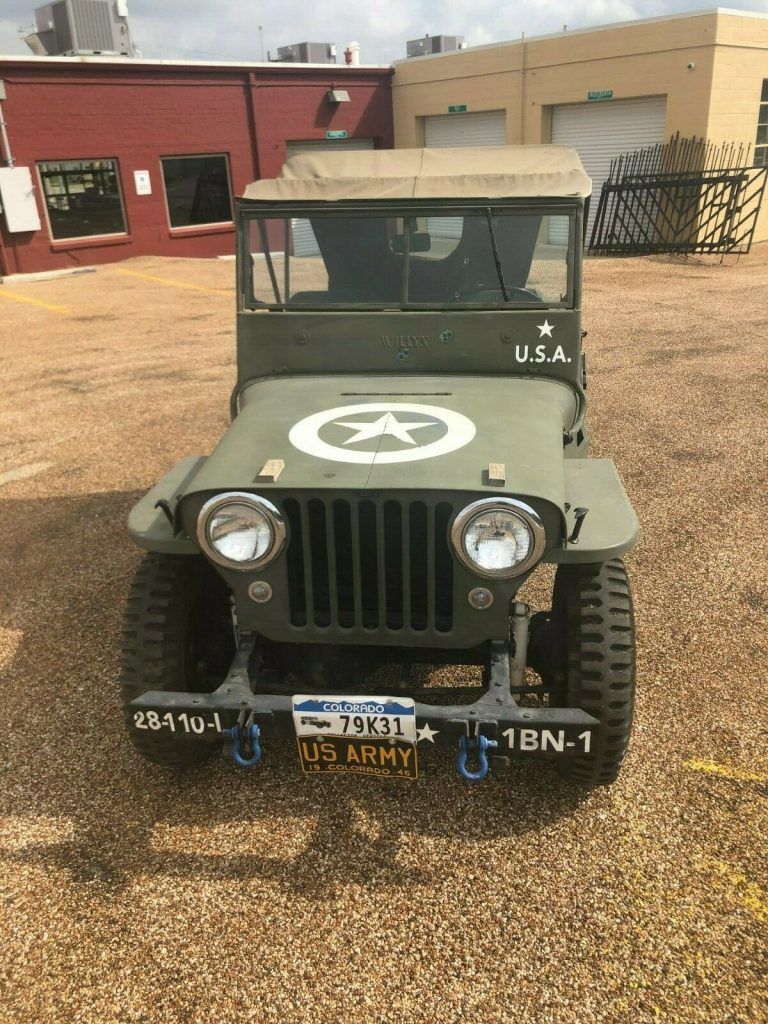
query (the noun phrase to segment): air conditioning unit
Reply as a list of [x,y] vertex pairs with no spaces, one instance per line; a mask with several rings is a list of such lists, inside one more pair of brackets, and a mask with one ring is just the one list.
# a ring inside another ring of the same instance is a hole
[[303,42],[278,48],[277,62],[284,62],[327,64],[336,64],[337,50],[335,44],[324,43]]
[[72,55],[136,56],[128,24],[127,0],[56,0],[35,10],[36,31],[25,37],[28,46],[37,55]]
[[440,53],[466,49],[465,36],[451,35],[441,35],[431,36],[427,35],[420,39],[407,41],[407,58],[422,56],[429,54]]

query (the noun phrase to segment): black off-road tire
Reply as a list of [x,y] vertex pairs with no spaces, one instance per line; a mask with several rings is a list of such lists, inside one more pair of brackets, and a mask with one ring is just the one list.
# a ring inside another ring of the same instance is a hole
[[137,731],[131,727],[135,713],[129,702],[146,692],[156,690],[210,692],[222,683],[234,651],[228,591],[222,580],[201,557],[150,553],[140,562],[130,590],[123,619],[122,644],[121,697],[124,719],[134,746],[148,760],[167,767],[182,768],[199,763],[215,749],[210,742],[175,734],[166,729]]
[[[562,705],[587,711],[600,721],[600,734],[595,747],[590,753],[557,759],[561,776],[588,787],[610,784],[615,781],[628,748],[632,725],[635,689],[635,634],[632,599],[626,570],[620,558],[601,563],[558,567],[555,579],[553,601],[553,618],[562,632],[564,681]],[[554,694],[553,704],[560,702]]]

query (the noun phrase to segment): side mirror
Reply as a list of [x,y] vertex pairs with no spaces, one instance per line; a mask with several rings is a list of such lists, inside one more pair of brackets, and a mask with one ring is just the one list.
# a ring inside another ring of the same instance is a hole
[[[412,253],[429,252],[431,248],[431,237],[429,233],[425,232],[414,232],[410,234],[409,251]],[[405,251],[405,236],[402,234],[395,234],[391,240],[391,248],[394,253],[402,255]]]

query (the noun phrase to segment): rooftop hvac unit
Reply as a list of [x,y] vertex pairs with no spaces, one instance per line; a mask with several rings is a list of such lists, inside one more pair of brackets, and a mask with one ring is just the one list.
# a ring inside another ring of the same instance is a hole
[[36,31],[24,39],[36,55],[102,55],[131,57],[136,54],[128,25],[127,0],[56,0],[35,10]]
[[277,62],[284,62],[326,64],[335,64],[337,54],[336,45],[328,43],[304,42],[278,48]]
[[407,58],[416,57],[436,53],[441,53],[465,49],[466,45],[464,36],[452,35],[442,35],[432,36],[426,35],[424,38],[407,41]]

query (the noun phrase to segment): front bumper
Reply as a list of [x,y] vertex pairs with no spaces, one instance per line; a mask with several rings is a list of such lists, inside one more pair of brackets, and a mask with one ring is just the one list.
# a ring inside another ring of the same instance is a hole
[[[512,606],[512,654],[502,643],[492,645],[487,684],[478,700],[465,704],[433,704],[416,700],[416,721],[420,750],[433,744],[456,749],[462,738],[473,742],[482,736],[497,743],[492,763],[498,767],[507,757],[524,755],[571,756],[594,749],[598,738],[599,720],[580,709],[554,707],[532,708],[521,706],[516,697],[527,689],[522,683],[526,662],[529,617],[527,606],[517,603]],[[258,682],[250,668],[256,643],[255,634],[244,634],[224,682],[210,694],[153,690],[131,702],[133,729],[167,730],[182,738],[228,741],[234,727],[257,726],[263,746],[275,738],[295,739],[291,694],[258,691]],[[334,687],[334,694],[345,689]]]

